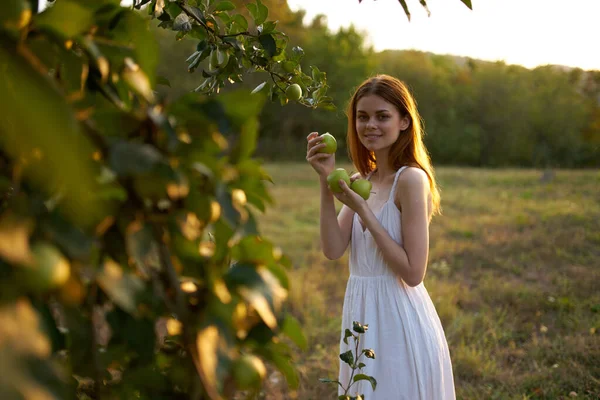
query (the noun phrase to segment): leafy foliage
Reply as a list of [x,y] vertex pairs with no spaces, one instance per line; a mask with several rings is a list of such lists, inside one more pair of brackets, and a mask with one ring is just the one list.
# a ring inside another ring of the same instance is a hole
[[353,321],[352,331],[345,328],[343,342],[348,346],[348,339],[352,338],[354,342],[354,353],[351,349],[339,355],[340,359],[350,367],[352,371],[349,380],[345,385],[337,380],[326,378],[320,378],[321,383],[333,383],[339,386],[343,392],[338,398],[340,400],[361,400],[365,399],[365,395],[356,393],[356,397],[349,394],[351,388],[356,382],[363,381],[368,381],[375,392],[378,381],[373,377],[359,372],[367,365],[360,361],[363,354],[366,358],[375,359],[375,353],[373,349],[361,349],[359,352],[360,342],[360,336],[366,334],[368,328],[368,324],[362,324],[357,321]]
[[[0,256],[0,364],[5,372],[0,380],[0,395],[3,399],[40,398],[107,398],[182,399],[230,397],[237,389],[257,391],[266,372],[264,360],[279,368],[293,387],[299,382],[291,361],[291,341],[303,349],[307,344],[298,322],[286,311],[289,260],[277,247],[262,238],[254,216],[273,203],[268,190],[269,177],[254,155],[258,131],[258,114],[267,98],[282,100],[287,85],[298,83],[304,91],[299,103],[311,107],[328,107],[326,76],[315,67],[310,76],[303,74],[298,63],[304,53],[299,47],[286,54],[286,37],[268,17],[268,9],[259,1],[247,5],[253,20],[247,21],[226,1],[135,1],[133,9],[122,7],[118,0],[58,0],[40,13],[36,1],[11,0],[0,13],[0,107]],[[157,84],[170,85],[166,79],[156,76],[158,46],[148,26],[148,13],[165,28],[198,40],[197,50],[190,60],[190,69],[203,68],[203,86],[167,104],[155,91]],[[273,81],[252,93],[244,89],[213,96],[226,84],[258,70],[269,74]]]
[[228,1],[184,1],[166,2],[162,0],[152,0],[148,6],[149,13],[160,20],[159,27],[170,29],[177,31],[177,39],[190,37],[197,41],[196,49],[187,59],[189,72],[200,70],[204,79],[194,91],[208,94],[219,92],[227,82],[235,83],[243,81],[246,74],[254,72],[265,72],[270,78],[270,82],[264,81],[255,88],[253,93],[265,92],[271,100],[279,100],[282,105],[289,101],[285,91],[290,85],[297,84],[302,88],[303,97],[298,100],[300,104],[311,107],[331,107],[332,99],[325,94],[327,87],[325,74],[321,73],[317,67],[311,67],[309,76],[304,73],[299,63],[304,56],[304,49],[295,45],[288,53],[287,48],[289,41],[288,36],[277,29],[277,21],[268,20],[268,8],[259,0],[254,3],[246,3],[249,19],[241,13],[233,13],[235,5]]

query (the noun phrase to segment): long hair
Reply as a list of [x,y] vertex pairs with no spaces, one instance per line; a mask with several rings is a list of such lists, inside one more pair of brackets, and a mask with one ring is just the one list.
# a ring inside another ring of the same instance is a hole
[[440,203],[440,195],[430,157],[423,141],[423,131],[421,117],[417,109],[416,102],[406,85],[398,79],[391,76],[382,74],[365,80],[356,90],[349,103],[347,111],[348,123],[347,139],[349,156],[356,169],[364,176],[373,171],[376,167],[377,161],[374,153],[366,148],[359,140],[356,127],[356,110],[357,102],[363,97],[369,95],[377,95],[396,107],[401,117],[408,116],[410,120],[408,128],[401,133],[396,141],[392,146],[389,153],[389,163],[396,170],[405,165],[419,168],[426,172],[428,177],[432,196],[433,208],[432,215],[440,214],[441,210]]

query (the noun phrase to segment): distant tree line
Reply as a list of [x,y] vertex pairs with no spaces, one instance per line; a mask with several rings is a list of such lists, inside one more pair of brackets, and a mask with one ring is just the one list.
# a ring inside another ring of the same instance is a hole
[[[414,92],[424,121],[427,145],[435,164],[495,167],[507,166],[580,168],[600,166],[600,71],[587,71],[559,66],[546,66],[530,69],[516,65],[414,51],[390,51],[376,52],[365,42],[366,34],[352,27],[331,31],[324,16],[318,16],[308,23],[303,23],[304,11],[291,12],[285,0],[264,1],[274,13],[290,37],[290,44],[302,47],[306,55],[302,64],[318,65],[327,74],[328,94],[333,97],[336,110],[313,110],[293,103],[283,107],[275,102],[266,102],[262,112],[258,154],[266,160],[300,160],[304,158],[305,138],[310,131],[331,132],[343,146],[347,124],[344,109],[353,90],[365,77],[380,73],[387,73],[403,79]],[[166,31],[157,31],[163,54],[159,72],[168,77],[173,87],[171,93],[193,90],[203,78],[198,74],[182,74],[180,59],[187,57],[193,44],[183,40],[175,45]],[[260,74],[252,74],[242,83],[252,89],[261,82]],[[339,150],[337,157],[343,159],[347,155]]]

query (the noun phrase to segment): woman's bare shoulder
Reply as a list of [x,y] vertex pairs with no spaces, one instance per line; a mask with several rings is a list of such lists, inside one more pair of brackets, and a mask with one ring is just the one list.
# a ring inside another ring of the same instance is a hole
[[428,177],[426,172],[420,168],[411,166],[407,168],[401,172],[398,178],[398,184],[399,186],[415,188],[422,187],[428,187]]

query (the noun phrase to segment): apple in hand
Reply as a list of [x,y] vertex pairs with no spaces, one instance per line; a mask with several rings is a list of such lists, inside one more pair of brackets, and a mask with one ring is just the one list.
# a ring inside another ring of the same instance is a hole
[[337,149],[337,142],[334,136],[327,132],[328,133],[325,133],[320,136],[322,139],[321,143],[325,143],[325,147],[321,148],[318,153],[325,153],[334,154]]
[[337,193],[341,193],[342,189],[339,184],[339,180],[344,180],[349,187],[350,185],[350,178],[348,174],[345,169],[341,168],[337,168],[337,169],[330,173],[327,178],[327,182],[332,192]]
[[364,199],[367,200],[370,196],[371,189],[372,187],[372,183],[368,180],[364,179],[360,178],[362,179],[356,179],[350,186],[351,190],[352,190],[358,194]]

